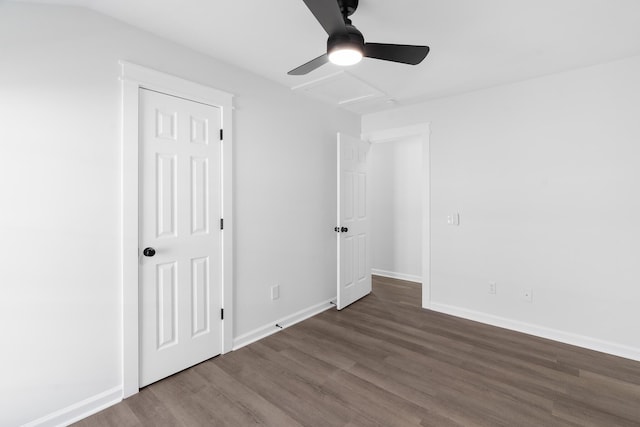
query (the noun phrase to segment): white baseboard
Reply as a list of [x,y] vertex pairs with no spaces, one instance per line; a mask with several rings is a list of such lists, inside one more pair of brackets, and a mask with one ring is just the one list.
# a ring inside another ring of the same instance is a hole
[[510,319],[485,313],[454,306],[439,303],[431,301],[429,309],[435,311],[463,318],[532,335],[588,349],[606,353],[625,358],[640,361],[640,349],[605,341],[590,337],[571,333],[546,327]]
[[118,386],[59,410],[23,425],[23,427],[33,427],[66,426],[85,418],[122,401],[122,387]]
[[414,275],[407,274],[377,269],[371,268],[371,274],[396,279],[409,281],[413,282],[422,283],[422,277]]
[[335,299],[331,299],[302,310],[261,327],[257,328],[252,331],[238,337],[233,340],[233,346],[232,350],[236,350],[282,330],[299,322],[314,316],[322,312],[335,307]]

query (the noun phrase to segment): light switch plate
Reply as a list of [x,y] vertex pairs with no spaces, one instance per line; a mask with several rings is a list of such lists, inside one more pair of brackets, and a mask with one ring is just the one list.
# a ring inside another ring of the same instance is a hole
[[458,226],[460,222],[459,215],[459,213],[454,213],[447,216],[447,224],[450,225],[454,226]]
[[496,282],[492,282],[494,281],[490,282],[489,281],[488,292],[490,294],[496,294],[497,292],[497,287]]

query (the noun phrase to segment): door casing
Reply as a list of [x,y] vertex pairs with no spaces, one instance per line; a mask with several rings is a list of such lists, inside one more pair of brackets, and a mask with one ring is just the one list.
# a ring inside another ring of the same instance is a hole
[[224,137],[222,142],[222,213],[224,220],[224,227],[222,248],[223,268],[222,298],[224,310],[222,338],[222,354],[232,350],[234,313],[233,296],[233,259],[232,170],[232,152],[233,130],[232,123],[233,95],[210,87],[124,61],[120,61],[123,103],[122,108],[122,252],[122,371],[123,399],[139,392],[139,310],[138,306],[139,258],[140,251],[138,247],[139,223],[139,88],[148,89],[221,108]]

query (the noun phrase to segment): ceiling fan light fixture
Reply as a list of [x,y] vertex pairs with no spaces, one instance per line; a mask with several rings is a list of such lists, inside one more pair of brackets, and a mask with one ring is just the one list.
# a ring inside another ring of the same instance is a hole
[[364,55],[364,39],[361,33],[352,25],[346,27],[347,33],[339,33],[328,38],[327,45],[327,53],[329,61],[340,66],[348,66],[353,65],[361,61]]
[[347,45],[343,47],[337,47],[332,50],[328,55],[329,61],[336,65],[343,66],[348,66],[356,64],[361,61],[363,57],[363,53],[361,49],[359,49],[352,45]]
[[366,43],[363,35],[352,23],[348,17],[354,13],[358,6],[358,0],[303,0],[313,15],[329,36],[327,43],[327,49],[325,53],[288,72],[287,75],[304,75],[329,62],[342,66],[347,66],[357,64],[364,57],[380,60],[413,65],[417,65],[423,61],[429,52],[429,46],[380,43]]

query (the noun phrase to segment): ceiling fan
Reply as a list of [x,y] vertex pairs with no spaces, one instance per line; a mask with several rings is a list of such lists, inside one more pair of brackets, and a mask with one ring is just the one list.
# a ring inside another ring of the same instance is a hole
[[343,66],[356,64],[364,57],[415,65],[419,64],[429,52],[429,46],[404,45],[373,43],[365,43],[362,33],[354,26],[348,17],[354,13],[358,5],[358,0],[303,0],[314,16],[329,35],[327,42],[327,52],[320,56],[288,72],[288,75],[304,75],[329,62]]

